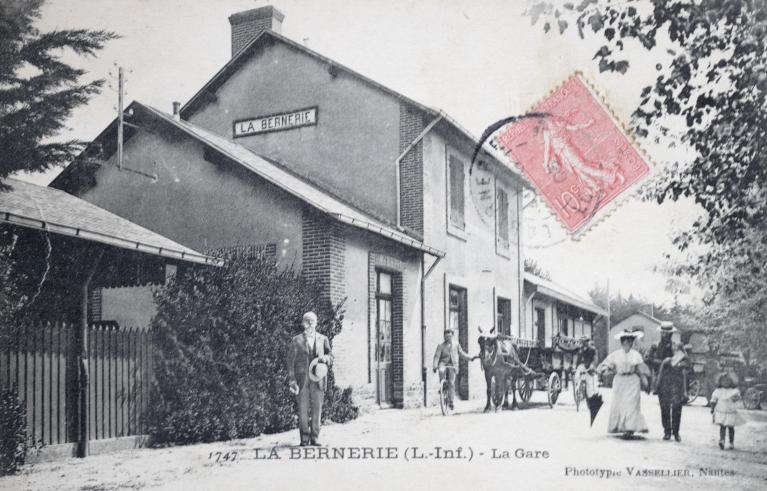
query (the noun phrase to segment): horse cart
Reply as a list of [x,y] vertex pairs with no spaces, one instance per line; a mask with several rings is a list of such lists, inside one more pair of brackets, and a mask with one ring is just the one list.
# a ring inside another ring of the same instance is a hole
[[[546,391],[549,406],[553,407],[557,402],[562,391],[567,388],[568,382],[572,380],[576,369],[576,356],[582,342],[578,339],[557,335],[552,337],[551,347],[544,346],[541,341],[527,340],[514,337],[500,335],[493,338],[480,338],[481,350],[488,388],[488,403],[485,410],[489,409],[491,401],[497,408],[508,403],[507,392],[512,388],[513,408],[517,406],[516,393],[524,404],[529,402],[534,389]],[[577,406],[585,396],[578,384],[572,384]]]
[[688,375],[688,403],[692,403],[697,397],[705,397],[708,405],[712,393],[716,386],[719,375],[723,373],[728,373],[740,391],[745,409],[758,409],[767,403],[767,373],[763,374],[751,373],[748,363],[741,352],[697,352],[692,350],[687,354],[691,361],[691,369]]

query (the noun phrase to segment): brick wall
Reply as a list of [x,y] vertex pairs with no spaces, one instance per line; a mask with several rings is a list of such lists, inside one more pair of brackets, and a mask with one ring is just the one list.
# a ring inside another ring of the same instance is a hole
[[251,41],[263,30],[270,29],[276,32],[280,32],[282,20],[284,19],[284,15],[278,10],[271,6],[267,6],[238,13],[229,17],[231,28],[231,39],[232,57]]
[[[424,172],[423,167],[423,142],[416,144],[400,162],[400,218],[402,226],[422,236],[424,232],[423,183]],[[403,103],[400,107],[399,138],[399,147],[401,153],[413,142],[424,129],[424,121],[422,113]]]
[[305,277],[310,280],[318,283],[334,304],[341,302],[345,297],[345,281],[344,266],[345,244],[343,225],[335,220],[316,211],[306,207],[302,215],[302,240],[303,244],[302,257],[302,270]]

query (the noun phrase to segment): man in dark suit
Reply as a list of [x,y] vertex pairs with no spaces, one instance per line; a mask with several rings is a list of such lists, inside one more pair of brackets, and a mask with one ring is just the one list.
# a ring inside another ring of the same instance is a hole
[[317,318],[315,312],[308,312],[303,316],[302,323],[305,332],[292,338],[288,351],[288,370],[290,389],[298,397],[298,410],[300,438],[300,446],[310,445],[319,446],[320,421],[322,410],[322,405],[327,382],[326,375],[328,366],[334,361],[328,337],[316,332]]
[[663,321],[659,327],[660,335],[660,341],[652,352],[650,357],[655,369],[655,392],[658,396],[664,433],[663,440],[671,440],[672,433],[676,441],[680,441],[679,428],[682,407],[686,392],[684,372],[686,358],[682,357],[683,351],[674,361],[672,366],[671,361],[675,354],[673,346],[672,337],[677,330],[671,322]]

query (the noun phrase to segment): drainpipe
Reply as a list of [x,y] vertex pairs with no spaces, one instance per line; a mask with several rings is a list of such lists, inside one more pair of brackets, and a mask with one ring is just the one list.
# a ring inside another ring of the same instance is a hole
[[421,280],[420,284],[421,316],[421,343],[422,365],[423,400],[424,407],[426,407],[428,402],[427,379],[427,373],[428,369],[426,365],[427,358],[426,353],[425,339],[426,333],[425,306],[425,283],[427,278],[432,272],[438,263],[441,261],[442,257],[438,256],[435,256],[435,260],[428,270],[425,270],[425,254],[421,254]]
[[[518,270],[518,278],[519,298],[520,300],[524,299],[524,259],[522,253],[522,221],[523,217],[522,200],[523,186],[520,185],[517,194],[517,236]],[[520,301],[519,316],[519,333],[521,338],[525,317],[525,312],[523,312],[522,304]]]
[[401,190],[400,175],[400,168],[401,162],[408,154],[433,128],[443,117],[441,111],[438,116],[427,125],[423,131],[408,145],[395,161],[396,198],[396,225],[398,229],[402,229],[401,222],[401,198],[400,194]]
[[85,457],[89,454],[88,441],[88,428],[89,414],[88,402],[89,372],[87,352],[88,341],[87,337],[88,329],[88,301],[90,285],[105,250],[101,247],[97,254],[81,288],[81,313],[79,337],[77,345],[77,364],[79,373],[78,382],[78,414],[79,418],[78,427],[77,457]]

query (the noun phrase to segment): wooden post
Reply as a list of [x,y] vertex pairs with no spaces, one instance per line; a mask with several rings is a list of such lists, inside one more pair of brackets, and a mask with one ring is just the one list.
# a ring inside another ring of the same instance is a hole
[[82,286],[81,295],[81,315],[79,339],[77,343],[78,389],[79,394],[78,401],[78,434],[77,457],[86,457],[88,454],[88,424],[89,420],[88,407],[88,390],[89,384],[88,357],[88,305],[90,284],[97,269],[104,252],[104,248],[100,248]]
[[118,67],[118,119],[117,152],[118,168],[122,170],[123,164],[124,125],[123,103],[124,81],[123,67]]

